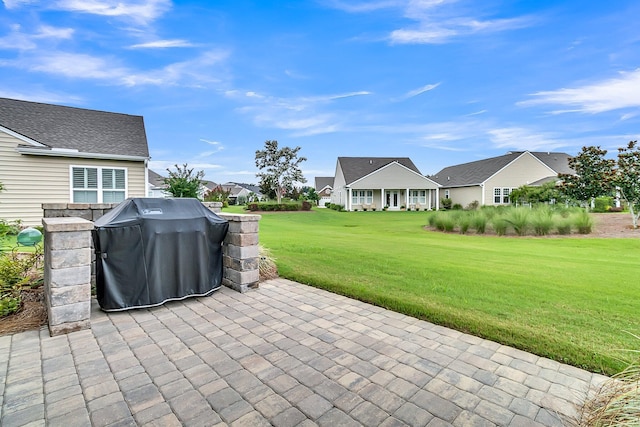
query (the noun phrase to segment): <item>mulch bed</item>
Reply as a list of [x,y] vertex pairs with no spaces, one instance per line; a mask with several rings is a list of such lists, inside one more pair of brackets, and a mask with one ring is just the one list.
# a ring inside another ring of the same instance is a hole
[[40,288],[21,291],[22,307],[18,312],[0,319],[0,336],[31,330],[37,329],[47,324],[47,313],[44,302],[44,293],[42,285]]

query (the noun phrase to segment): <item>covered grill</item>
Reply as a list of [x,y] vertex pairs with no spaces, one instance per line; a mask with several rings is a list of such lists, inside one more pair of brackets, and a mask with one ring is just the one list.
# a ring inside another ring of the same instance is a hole
[[96,289],[99,306],[106,311],[115,311],[159,305],[171,300],[207,295],[220,287],[222,282],[222,243],[228,229],[228,222],[212,212],[195,199],[132,198],[121,202],[118,206],[95,222],[93,238],[96,255]]

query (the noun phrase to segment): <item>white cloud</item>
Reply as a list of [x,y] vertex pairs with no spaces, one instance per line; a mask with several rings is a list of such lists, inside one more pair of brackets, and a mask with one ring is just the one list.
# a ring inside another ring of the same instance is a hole
[[[453,38],[482,33],[492,33],[531,26],[533,21],[532,17],[524,16],[520,17],[491,19],[482,17],[477,3],[455,0],[385,0],[352,2],[337,0],[325,2],[327,6],[350,13],[366,13],[386,9],[394,9],[415,24],[396,29],[390,32],[387,39],[391,44],[433,44],[446,43]],[[473,11],[474,15],[467,14],[468,9]],[[468,7],[463,3],[469,3]]]
[[27,5],[38,2],[40,0],[3,0],[6,9],[13,9],[18,8],[22,6]]
[[503,148],[535,151],[539,150],[546,151],[552,150],[570,145],[567,140],[560,139],[552,133],[537,133],[529,129],[517,127],[506,127],[487,130],[487,133],[490,139],[494,144],[496,148]]
[[55,41],[61,39],[71,39],[75,30],[71,28],[58,28],[44,25],[39,27],[35,33],[29,34],[22,32],[22,27],[17,24],[11,26],[11,32],[6,36],[0,38],[0,48],[4,49],[27,50],[36,49],[38,46],[36,41],[43,40],[50,40]]
[[325,2],[327,6],[350,13],[355,13],[368,12],[395,7],[397,7],[406,3],[406,1],[398,0],[388,0],[366,1],[355,2],[351,1],[332,0]]
[[408,99],[419,95],[432,90],[436,88],[440,85],[440,81],[439,83],[433,84],[429,84],[406,93],[403,98]]
[[195,45],[185,40],[179,39],[175,39],[171,40],[160,40],[132,45],[128,48],[135,49],[139,49],[143,48],[148,49],[157,49],[183,47],[192,47]]
[[528,106],[535,105],[558,105],[568,107],[564,109],[551,111],[555,114],[571,112],[592,113],[599,113],[626,108],[640,108],[640,68],[630,72],[621,72],[618,77],[573,88],[566,88],[550,91],[543,91],[532,94],[535,99],[520,102],[518,105]]
[[204,139],[201,138],[200,141],[204,142],[214,147],[215,147],[215,149],[202,152],[198,154],[198,158],[204,157],[208,157],[220,152],[220,151],[224,150],[224,147],[220,142],[216,141],[212,141]]
[[126,18],[140,24],[147,24],[157,19],[171,8],[172,4],[171,0],[58,0],[51,3],[49,7],[52,9],[58,9],[81,13],[86,13],[107,16]]
[[0,90],[0,97],[23,100],[28,101],[45,103],[62,104],[81,105],[84,100],[80,97],[65,94],[61,94],[44,90],[34,90],[22,92],[7,90]]
[[333,94],[293,98],[288,98],[269,96],[250,91],[242,92],[235,90],[225,92],[225,95],[242,103],[250,102],[250,104],[239,107],[236,111],[252,116],[254,123],[263,127],[269,127],[293,131],[292,136],[307,136],[335,132],[342,129],[342,122],[344,118],[333,112],[325,111],[327,106],[346,98],[370,95],[369,91],[356,91]]
[[57,75],[70,78],[104,80],[113,85],[135,86],[142,85],[153,85],[164,86],[168,85],[185,86],[193,86],[204,83],[219,82],[223,79],[223,71],[218,75],[213,72],[212,67],[223,63],[229,54],[222,51],[209,51],[200,56],[188,61],[172,63],[162,68],[154,70],[133,70],[121,64],[117,58],[107,57],[100,57],[83,54],[63,52],[56,52],[25,56],[16,60],[0,60],[0,66],[9,66],[30,71]]

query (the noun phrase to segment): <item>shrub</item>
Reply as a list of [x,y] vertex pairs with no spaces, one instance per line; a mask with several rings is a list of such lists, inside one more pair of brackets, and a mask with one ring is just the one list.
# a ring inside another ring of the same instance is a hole
[[468,215],[464,215],[460,217],[459,218],[458,222],[459,226],[459,232],[462,234],[466,234],[468,231],[470,227],[472,222],[472,218]]
[[580,212],[574,215],[573,219],[573,223],[576,229],[579,234],[590,234],[592,230],[593,226],[593,221],[590,215],[586,211],[582,210]]
[[531,222],[535,235],[541,236],[548,235],[554,226],[553,213],[550,209],[546,208],[539,208],[534,210],[532,215]]
[[455,227],[455,220],[452,216],[448,214],[443,212],[444,213],[438,213],[434,215],[435,219],[434,224],[436,229],[440,231],[448,232],[452,232]]
[[472,218],[472,225],[478,234],[483,234],[485,233],[488,220],[486,216],[481,212],[475,212]]
[[478,210],[480,205],[478,201],[476,200],[472,201],[474,202],[469,203],[465,209],[466,210]]
[[248,210],[253,211],[295,211],[300,210],[301,206],[297,203],[291,203],[293,202],[286,203],[282,203],[278,204],[278,203],[265,202],[263,203],[252,203],[248,205]]
[[594,207],[593,212],[603,213],[609,211],[613,205],[613,197],[597,197],[594,201]]
[[308,201],[304,200],[301,205],[301,209],[304,211],[310,211],[312,206],[312,204]]
[[448,198],[443,198],[445,199],[441,199],[440,204],[440,208],[444,210],[446,210],[451,209],[452,203],[452,199]]
[[453,210],[462,210],[463,208],[461,204],[457,203],[455,204],[453,204],[451,208]]
[[556,224],[556,229],[559,235],[567,235],[571,233],[572,226],[571,221],[569,218],[561,218]]
[[521,208],[517,208],[510,210],[510,211],[505,219],[506,222],[511,225],[517,235],[522,236],[526,234],[529,226],[529,210]]
[[344,210],[344,206],[343,205],[335,204],[331,204],[330,208],[333,210],[339,211],[343,211]]
[[504,218],[497,216],[492,218],[492,226],[495,232],[498,236],[503,236],[506,234],[508,227],[508,223]]
[[0,237],[3,237],[7,235],[13,235],[17,234],[21,231],[22,225],[21,220],[8,221],[0,218]]
[[29,254],[25,254],[14,252],[0,253],[0,316],[5,316],[16,312],[20,307],[21,302],[20,295],[20,290],[25,287],[36,287],[42,285],[43,279],[43,275],[41,266],[42,252],[37,252]]
[[261,245],[258,246],[259,252],[259,276],[261,281],[277,278],[278,276],[277,265],[276,267],[275,259],[272,255],[269,249],[266,248]]

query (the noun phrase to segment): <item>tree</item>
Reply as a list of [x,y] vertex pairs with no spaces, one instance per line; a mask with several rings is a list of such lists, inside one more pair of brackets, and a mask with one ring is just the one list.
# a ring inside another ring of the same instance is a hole
[[618,154],[617,167],[612,177],[612,181],[621,197],[627,201],[632,219],[633,228],[637,228],[640,215],[640,148],[636,141],[630,141],[626,147],[618,149]]
[[510,198],[513,203],[549,203],[557,201],[562,198],[560,192],[557,187],[555,182],[548,182],[538,186],[531,186],[525,185],[513,190],[510,194]]
[[611,179],[615,166],[615,160],[605,158],[607,151],[593,146],[588,147],[583,147],[581,152],[577,156],[569,158],[569,165],[576,173],[575,175],[571,174],[557,174],[561,180],[560,189],[563,194],[572,199],[574,199],[589,206],[593,200],[597,197],[612,193],[612,183]]
[[[292,187],[295,182],[305,183],[306,181],[299,166],[302,162],[308,160],[304,157],[298,157],[299,147],[294,148],[286,147],[278,148],[278,142],[275,140],[266,140],[264,150],[257,150],[255,154],[255,164],[262,172],[256,174],[260,179],[260,186],[262,190],[271,190],[276,192],[277,203],[281,203],[282,194],[285,188]],[[263,194],[268,194],[268,191]]]
[[204,174],[202,170],[193,175],[193,168],[189,169],[186,163],[181,167],[175,164],[176,171],[174,172],[167,168],[170,177],[164,179],[164,182],[167,186],[166,191],[170,193],[173,197],[182,198],[198,198]]
[[220,184],[214,188],[210,190],[205,194],[204,199],[206,201],[214,201],[219,202],[228,203],[229,197],[231,193],[231,189],[225,190]]

